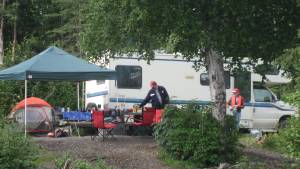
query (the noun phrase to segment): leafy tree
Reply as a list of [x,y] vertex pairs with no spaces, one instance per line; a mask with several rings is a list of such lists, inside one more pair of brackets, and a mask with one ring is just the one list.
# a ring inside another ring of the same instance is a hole
[[198,1],[190,0],[160,1],[146,0],[142,1],[134,0],[102,0],[104,1],[91,0],[89,4],[90,11],[86,18],[86,29],[83,37],[84,47],[88,54],[96,57],[107,56],[113,56],[119,53],[125,53],[129,54],[136,53],[143,59],[150,60],[154,58],[154,50],[159,49],[167,49],[178,54],[179,53],[188,60],[194,60],[198,61],[208,68],[212,101],[215,103],[213,107],[213,113],[216,118],[224,124],[224,119],[226,111],[225,104],[225,95],[223,61],[225,59],[229,59],[233,62],[238,62],[247,57],[255,61],[260,58],[266,62],[270,62],[283,52],[281,51],[290,46],[295,39],[297,29],[299,25],[299,7],[294,0],[264,1],[202,0]]
[[[3,68],[8,67],[19,63],[37,54],[49,46],[55,44],[58,46],[66,48],[70,52],[80,54],[78,39],[80,30],[78,26],[80,26],[79,22],[81,13],[78,9],[84,9],[85,4],[80,0],[73,1],[51,0],[45,0],[41,1],[37,0],[25,1],[15,0],[6,1],[5,11],[2,12],[5,19],[4,36],[5,57]],[[29,82],[28,87],[28,96],[36,96],[47,100],[50,104],[60,106],[68,106],[73,109],[77,109],[76,102],[76,84],[73,82]],[[0,81],[0,98],[1,102],[0,109],[1,114],[7,114],[16,103],[24,98],[24,83],[20,81]],[[18,41],[14,41],[14,23],[16,23],[16,34]]]
[[300,99],[299,101],[300,95],[300,91],[299,93],[300,87],[300,68],[299,70],[300,64],[300,47],[298,43],[297,47],[291,49],[287,49],[283,55],[279,58],[275,62],[280,65],[281,69],[285,71],[287,77],[292,78],[291,83],[285,86],[280,88],[280,92],[283,93],[283,99],[288,102],[299,108],[300,106]]
[[83,19],[87,9],[86,8],[86,1],[84,0],[53,0],[53,7],[52,5],[53,11],[46,17],[49,17],[49,19],[54,20],[58,23],[55,28],[54,28],[48,32],[49,36],[54,38],[58,40],[61,47],[68,50],[76,53],[79,55],[81,54],[80,35],[81,32],[83,28],[82,28],[84,24],[84,20]]

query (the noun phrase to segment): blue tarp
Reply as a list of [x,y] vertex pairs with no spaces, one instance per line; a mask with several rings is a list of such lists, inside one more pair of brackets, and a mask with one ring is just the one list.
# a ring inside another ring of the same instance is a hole
[[89,112],[63,112],[63,119],[69,121],[91,121],[92,119],[91,113]]

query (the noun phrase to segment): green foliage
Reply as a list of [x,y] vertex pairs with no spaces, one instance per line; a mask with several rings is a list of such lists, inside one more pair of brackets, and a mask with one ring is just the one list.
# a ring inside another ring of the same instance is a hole
[[236,165],[230,168],[237,169],[264,169],[268,168],[266,164],[256,159],[252,159],[252,160],[246,157],[247,156],[242,156],[236,164]]
[[169,166],[174,169],[197,169],[196,165],[190,161],[187,161],[177,160],[173,158],[166,151],[162,149],[160,149],[159,152],[159,156],[160,160],[161,160],[168,166]]
[[280,130],[278,134],[274,134],[266,138],[265,142],[264,143],[264,147],[284,153],[296,158],[300,158],[300,119],[299,117],[295,117],[290,119],[289,119],[286,127]]
[[288,94],[286,94],[284,100],[293,105],[297,107],[298,108],[300,108],[300,92],[299,88],[295,86],[293,89],[294,90],[286,91]]
[[[155,127],[155,136],[158,143],[161,147],[175,159],[180,160],[190,161],[201,167],[206,166],[218,165],[219,163],[224,161],[231,162],[236,160],[238,152],[237,149],[238,141],[238,134],[235,128],[233,117],[227,117],[227,126],[224,133],[224,130],[220,124],[211,114],[209,108],[198,108],[194,104],[188,105],[181,108],[175,108],[173,107],[166,109],[163,121]],[[226,147],[223,146],[225,142]]]
[[64,155],[64,156],[58,159],[56,159],[55,164],[55,169],[63,169],[67,166],[72,166],[69,168],[78,169],[113,169],[112,167],[108,167],[106,163],[105,162],[101,160],[97,160],[96,164],[92,165],[92,164],[85,160],[78,159],[74,159],[70,156],[68,155]]
[[282,144],[282,141],[281,136],[277,133],[272,133],[269,135],[267,135],[264,141],[262,147],[272,151],[281,152],[279,153],[284,153],[284,151],[285,147],[282,147],[281,142]]
[[300,118],[292,118],[288,120],[287,127],[279,131],[279,136],[281,139],[281,145],[285,147],[285,152],[290,155],[297,158],[300,158],[300,122]]
[[6,124],[2,122],[0,122],[2,124],[0,130],[0,168],[3,169],[33,169],[37,167],[34,162],[37,158],[38,154],[38,150],[37,148],[28,137],[26,138],[24,137],[24,133],[17,130],[14,126]]
[[143,58],[149,60],[153,59],[153,50],[167,48],[173,52],[180,52],[187,60],[195,58],[204,61],[203,59],[207,54],[207,50],[214,50],[222,54],[227,58],[232,58],[233,63],[238,62],[245,57],[251,58],[255,60],[261,58],[266,61],[271,61],[283,52],[281,51],[288,47],[294,42],[299,24],[299,7],[294,0],[280,0],[275,3],[269,0],[265,1],[235,1],[225,0],[221,1],[215,0],[196,1],[192,0],[184,1],[179,0],[171,1],[160,1],[146,0],[142,1],[136,0],[102,0],[104,1],[91,0],[89,3],[89,14],[85,16],[86,26],[82,38],[84,49],[91,55],[98,57],[102,54],[109,54],[137,52]]
[[[298,40],[295,44],[293,48],[286,49],[283,54],[283,55],[278,58],[277,58],[275,63],[279,65],[282,71],[283,69],[286,76],[292,79],[291,83],[285,86],[286,87],[281,87],[279,88],[281,93],[283,93],[283,99],[293,105],[299,108],[300,108],[300,99],[299,101],[300,95],[300,58],[300,45],[299,41],[300,37],[300,28],[298,31]],[[298,5],[300,5],[300,1],[298,1]]]

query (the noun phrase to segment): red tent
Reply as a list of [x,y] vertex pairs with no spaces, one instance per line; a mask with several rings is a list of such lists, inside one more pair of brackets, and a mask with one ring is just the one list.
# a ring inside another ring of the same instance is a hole
[[[44,100],[36,97],[29,97],[31,98],[27,98],[27,106],[36,107],[46,106],[47,107],[52,107],[51,105]],[[25,99],[21,101],[13,108],[12,112],[13,111],[20,109],[24,109],[25,105]]]
[[[28,132],[48,132],[52,130],[54,122],[53,124],[54,119],[52,106],[44,100],[36,97],[29,97],[31,98],[27,98],[27,116],[26,114],[27,120],[27,127],[26,127]],[[12,114],[11,112],[10,118],[14,118],[18,123],[23,125],[25,120],[25,109],[25,99],[20,102],[12,109]]]

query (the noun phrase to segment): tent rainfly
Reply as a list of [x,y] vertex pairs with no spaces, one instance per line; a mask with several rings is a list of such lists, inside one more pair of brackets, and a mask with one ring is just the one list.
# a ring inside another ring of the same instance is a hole
[[56,80],[63,81],[74,81],[99,80],[114,80],[116,77],[115,71],[89,63],[86,61],[76,57],[56,47],[50,47],[37,55],[23,62],[9,68],[0,71],[0,80],[25,80],[25,137],[26,135],[26,129],[27,95],[27,80],[33,80],[52,81]]
[[[31,133],[38,132],[50,132],[54,127],[53,128],[54,122],[54,116],[53,111],[54,111],[51,105],[44,100],[41,99],[36,97],[29,97],[31,98],[27,98],[27,132],[33,132]],[[20,124],[24,123],[25,99],[21,101],[12,109],[12,111],[9,116],[9,118],[13,119]]]

